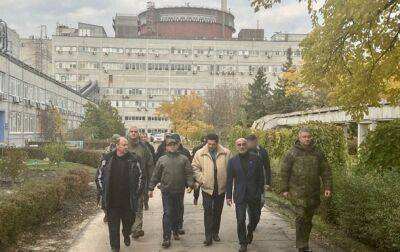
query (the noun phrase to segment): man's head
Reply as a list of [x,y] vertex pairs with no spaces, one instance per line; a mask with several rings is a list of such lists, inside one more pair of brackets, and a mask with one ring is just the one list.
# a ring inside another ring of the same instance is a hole
[[312,142],[312,136],[310,130],[306,128],[303,128],[299,130],[298,139],[301,145],[306,146],[310,146]]
[[178,152],[177,151],[179,146],[178,142],[173,138],[171,137],[166,139],[166,151],[172,153]]
[[138,141],[140,139],[140,135],[139,130],[136,126],[131,126],[129,129],[128,134],[129,140],[134,141]]
[[122,137],[118,134],[114,134],[111,138],[111,139],[110,143],[113,144],[117,144],[119,140],[120,137]]
[[181,143],[181,138],[179,134],[174,133],[173,135],[172,133],[170,137],[173,139],[179,144]]
[[116,145],[116,147],[117,155],[121,156],[125,154],[126,152],[127,154],[128,148],[128,140],[124,137],[120,137]]
[[235,141],[235,145],[239,154],[243,154],[247,152],[248,150],[248,144],[246,139],[244,138],[240,138]]
[[140,136],[141,140],[145,142],[149,142],[148,136],[147,133],[141,133]]
[[206,140],[207,138],[207,143],[206,143],[208,147],[209,151],[215,151],[218,147],[219,139],[218,135],[214,134],[215,133],[211,133],[207,135]]
[[256,135],[252,134],[247,137],[246,138],[249,150],[250,149],[256,149],[258,145],[258,139]]

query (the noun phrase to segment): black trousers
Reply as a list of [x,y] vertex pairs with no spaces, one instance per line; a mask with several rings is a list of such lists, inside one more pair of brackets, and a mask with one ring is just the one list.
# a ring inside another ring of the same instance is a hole
[[[260,218],[259,212],[260,206],[259,208],[260,201],[256,199],[244,199],[246,200],[242,203],[238,204],[237,202],[235,205],[236,210],[237,228],[237,232],[240,244],[247,244],[247,233],[249,232],[253,232],[255,229],[258,223]],[[249,217],[249,223],[247,226],[247,231],[246,228],[246,211],[248,211]]]
[[193,192],[194,199],[198,200],[200,193],[200,188],[196,188],[198,189],[194,189]]
[[203,202],[204,214],[204,219],[205,233],[206,239],[211,239],[212,234],[219,234],[220,225],[221,221],[221,216],[224,204],[225,197],[225,193],[219,195],[214,197],[202,191]]
[[135,217],[134,212],[129,208],[109,208],[107,211],[107,215],[109,232],[109,236],[111,248],[120,249],[120,224],[122,221],[122,233],[124,237],[131,235],[131,230]]
[[183,228],[183,224],[184,208],[184,198],[185,194],[183,193],[179,203],[179,207],[178,211],[179,215],[177,223],[178,230],[184,229]]

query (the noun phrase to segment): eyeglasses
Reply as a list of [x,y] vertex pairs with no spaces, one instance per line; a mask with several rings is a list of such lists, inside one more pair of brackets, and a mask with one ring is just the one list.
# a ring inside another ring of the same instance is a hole
[[237,144],[237,146],[247,146],[247,144],[245,143],[239,144],[241,143]]

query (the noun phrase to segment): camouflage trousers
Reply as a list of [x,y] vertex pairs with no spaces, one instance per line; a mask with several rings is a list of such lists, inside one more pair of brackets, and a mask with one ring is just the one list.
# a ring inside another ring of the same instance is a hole
[[309,207],[299,206],[295,206],[296,218],[295,217],[296,229],[296,246],[298,249],[307,248],[309,247],[309,240],[312,227],[312,221],[315,211],[317,207],[313,206]]

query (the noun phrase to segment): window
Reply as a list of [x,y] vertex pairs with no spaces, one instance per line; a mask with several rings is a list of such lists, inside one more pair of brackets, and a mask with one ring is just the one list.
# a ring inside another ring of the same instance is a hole
[[79,69],[88,69],[92,70],[99,69],[99,67],[100,63],[98,62],[79,62]]
[[124,65],[123,63],[107,62],[108,63],[103,63],[103,69],[106,70],[124,70]]
[[79,29],[79,36],[91,36],[91,30],[89,29]]
[[0,92],[4,93],[5,91],[4,87],[5,85],[5,74],[1,72],[0,73]]

